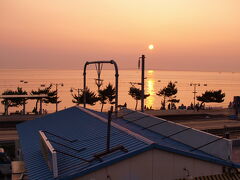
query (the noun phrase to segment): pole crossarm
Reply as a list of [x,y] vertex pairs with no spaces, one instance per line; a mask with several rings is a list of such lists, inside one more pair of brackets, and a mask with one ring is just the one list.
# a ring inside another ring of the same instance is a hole
[[115,110],[117,113],[118,101],[118,78],[119,76],[117,63],[113,60],[108,60],[110,61],[87,61],[84,66],[84,70],[83,74],[84,78],[84,84],[83,82],[84,87],[83,88],[84,104],[84,108],[86,108],[86,92],[85,94],[86,90],[86,75],[87,65],[94,64],[105,64],[103,63],[108,64],[106,63],[110,64],[113,64],[115,69],[115,85],[116,91],[115,106]]

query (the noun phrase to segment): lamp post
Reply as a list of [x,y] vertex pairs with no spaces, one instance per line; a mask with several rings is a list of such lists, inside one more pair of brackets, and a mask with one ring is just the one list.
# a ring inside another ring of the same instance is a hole
[[78,88],[71,88],[70,91],[72,94],[73,90],[76,90],[78,93],[78,99],[80,96],[80,91],[82,91],[82,89]]
[[58,87],[59,85],[63,87],[65,85],[62,83],[51,83],[51,84],[56,86],[56,112],[58,112],[58,100],[57,102],[58,96]]
[[[25,115],[26,113],[26,98],[24,98],[23,101],[23,107],[22,114]],[[28,82],[29,81],[21,80],[19,81],[22,83],[27,84]]]
[[[196,100],[196,96],[197,90],[196,92],[196,87],[202,85],[199,83],[189,83],[191,84],[189,85],[194,87],[193,93],[194,95],[193,100],[194,98],[194,108],[195,110]],[[207,86],[207,84],[202,84],[205,86]]]
[[[71,88],[70,91],[72,94],[74,89],[75,90],[78,92],[78,96],[77,96],[79,101],[80,97],[80,91],[83,91],[83,89],[77,88]],[[78,105],[79,105],[79,104],[78,103]]]

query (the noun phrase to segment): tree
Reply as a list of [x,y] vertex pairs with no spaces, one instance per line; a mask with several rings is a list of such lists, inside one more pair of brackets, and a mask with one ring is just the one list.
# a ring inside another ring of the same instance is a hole
[[176,87],[176,84],[170,81],[167,86],[162,89],[161,88],[157,94],[159,96],[163,96],[163,100],[161,102],[161,109],[166,110],[166,100],[171,103],[171,105],[170,109],[175,106],[175,103],[177,103],[181,100],[177,99],[176,98],[175,94],[176,95],[178,91]]
[[[90,89],[86,87],[86,92],[85,90],[86,96],[86,104],[88,104],[92,106],[96,104],[96,103],[99,99],[95,93],[91,91],[90,90]],[[72,102],[78,105],[80,104],[84,104],[84,95],[82,90],[79,94],[79,96],[76,94],[72,94],[72,95],[74,99],[73,98]]]
[[[43,98],[42,97],[43,103],[47,104],[51,103],[52,104],[60,103],[62,101],[58,101],[59,97],[57,97],[57,91],[55,90],[51,90],[52,88],[52,84],[49,85],[49,86],[42,89],[43,88],[38,88],[38,90],[33,90],[31,91],[31,95],[46,95],[49,97]],[[39,113],[38,106],[39,103],[41,98],[36,98],[35,97],[36,101],[35,107],[33,111],[34,112],[37,114]]]
[[[8,107],[15,107],[22,106],[25,102],[25,98],[5,98],[0,102],[5,105],[5,110],[4,114],[7,114],[8,110]],[[17,90],[13,91],[15,90],[7,90],[2,93],[2,95],[27,95],[27,92],[20,87],[17,87]]]
[[112,101],[116,98],[116,90],[113,86],[113,85],[109,83],[104,90],[106,91],[106,93],[107,99],[110,104],[114,104],[115,102]]
[[[130,87],[128,94],[133,97],[136,101],[135,110],[137,110],[138,102],[140,99],[141,101],[141,95],[142,91],[138,88],[134,87]],[[145,99],[149,96],[151,95],[149,94],[145,94],[144,96],[144,100]]]
[[108,103],[106,102],[108,98],[107,96],[107,92],[106,89],[101,90],[101,88],[98,92],[98,97],[101,104],[101,112],[102,112],[104,104]]
[[109,83],[105,88],[101,90],[101,88],[98,92],[98,97],[100,102],[102,106],[101,107],[101,112],[102,112],[104,104],[107,104],[107,100],[110,104],[112,104],[116,103],[112,101],[116,98],[116,90],[113,86],[113,85]]
[[222,90],[218,90],[214,91],[215,90],[209,90],[208,92],[208,90],[204,92],[201,96],[197,96],[197,100],[201,102],[200,107],[200,108],[202,107],[204,103],[222,103],[224,101],[225,93],[222,93]]

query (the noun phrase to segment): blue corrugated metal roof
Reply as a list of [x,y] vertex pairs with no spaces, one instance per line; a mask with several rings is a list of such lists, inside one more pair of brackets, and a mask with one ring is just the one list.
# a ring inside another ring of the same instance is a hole
[[[107,124],[95,117],[82,111],[78,107],[73,107],[57,113],[51,114],[41,118],[19,124],[17,127],[20,137],[20,141],[22,148],[28,174],[31,179],[53,179],[53,175],[50,171],[40,152],[39,137],[38,130],[46,130],[70,139],[77,139],[79,140],[73,143],[62,142],[65,144],[77,149],[86,148],[86,150],[77,154],[78,155],[86,159],[90,159],[93,154],[101,152],[105,149]],[[157,148],[163,150],[215,163],[222,165],[240,168],[240,165],[232,163],[233,162],[223,160],[198,150],[191,152],[192,148],[184,144],[171,139],[166,139],[162,140],[163,136],[147,129],[144,130],[139,126],[133,123],[127,123],[127,121],[121,118],[113,119],[113,122],[123,127],[152,141],[154,143],[149,143],[134,136],[127,133],[123,130],[119,130],[117,127],[112,127],[111,146],[122,144],[130,151],[126,153],[119,151],[103,158],[103,162],[95,161],[91,163],[87,163],[80,160],[61,155],[58,156],[60,176],[58,179],[71,179],[74,177],[78,177],[103,167],[135,155],[153,148]],[[75,152],[53,143],[54,148],[70,152],[76,155]],[[97,112],[90,110],[100,116],[105,118],[108,116],[103,113]],[[49,139],[60,141],[59,139],[48,134]]]
[[[225,160],[214,156],[199,150],[192,151],[193,147],[184,144],[180,142],[174,140],[170,138],[166,138],[160,134],[152,131],[149,129],[145,129],[141,126],[134,123],[130,123],[126,120],[122,118],[116,118],[112,121],[132,131],[145,137],[154,142],[154,147],[163,150],[170,152],[176,153],[195,158],[226,166],[234,167],[236,168],[240,168],[240,164]],[[106,115],[98,112],[100,116],[106,117]]]
[[[49,139],[53,140],[76,149],[87,148],[84,151],[77,153],[65,147],[58,144],[52,143],[54,148],[87,159],[91,159],[94,154],[105,151],[106,141],[107,124],[92,116],[83,112],[78,108],[74,107],[30,121],[22,123],[17,125],[17,129],[20,137],[20,141],[28,175],[30,179],[53,179],[53,174],[49,169],[41,154],[40,143],[39,130],[43,130],[51,132],[66,138],[79,140],[72,143],[64,141],[50,134],[46,134]],[[81,161],[81,160],[60,154],[58,154],[58,158],[59,178],[56,179],[67,178],[77,175],[78,176],[83,175],[88,172],[99,168],[114,162],[120,159],[124,159],[135,154],[149,149],[151,145],[128,134],[116,128],[112,127],[111,132],[111,147],[118,145],[122,145],[129,151],[127,152],[118,151],[103,157],[103,162],[98,161],[94,161],[90,163]]]

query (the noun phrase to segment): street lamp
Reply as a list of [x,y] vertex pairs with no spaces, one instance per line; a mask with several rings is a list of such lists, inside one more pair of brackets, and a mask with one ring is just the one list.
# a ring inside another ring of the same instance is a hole
[[80,91],[83,91],[83,89],[77,88],[71,88],[70,91],[72,94],[75,89],[78,93],[78,101],[80,98]]
[[[64,86],[64,84],[62,83],[50,83],[50,86],[55,85],[56,87],[56,103],[55,101],[56,107],[56,113],[58,110],[58,100],[57,102],[58,96],[58,86],[61,85],[59,86]],[[46,85],[45,84],[41,84],[40,87],[45,87]]]
[[[193,93],[194,95],[193,100],[194,98],[194,108],[195,110],[196,100],[196,92],[197,94],[196,88],[197,86],[201,86],[201,84],[199,83],[189,83],[191,84],[189,85],[194,87]],[[207,86],[207,84],[202,84],[205,86]]]
[[[63,87],[65,85],[62,83],[50,83],[50,85],[55,85],[56,87],[56,113],[58,110],[58,100],[57,102],[58,96],[58,87],[59,85]],[[42,84],[39,86],[44,87],[45,87],[45,84]]]
[[[22,114],[25,115],[26,113],[26,98],[23,98],[23,107]],[[27,84],[28,82],[29,81],[21,80],[19,81],[22,83]]]
[[58,87],[59,85],[63,87],[65,85],[62,83],[51,83],[51,84],[56,86],[56,112],[58,112],[58,100],[57,102],[58,96]]

